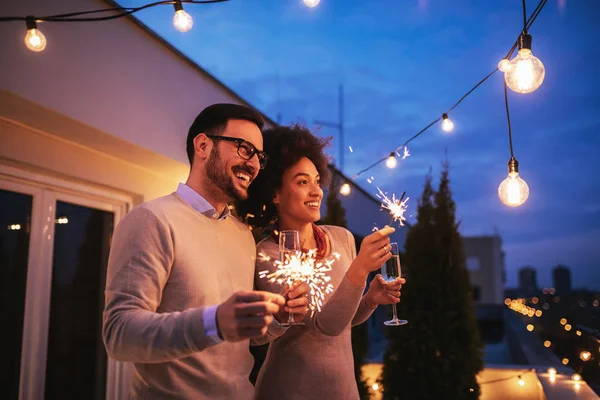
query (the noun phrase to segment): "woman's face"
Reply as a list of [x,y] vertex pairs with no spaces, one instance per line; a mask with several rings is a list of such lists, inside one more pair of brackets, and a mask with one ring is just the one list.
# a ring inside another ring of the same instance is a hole
[[289,224],[309,223],[318,221],[321,217],[320,210],[321,201],[323,196],[323,191],[320,186],[320,176],[313,162],[304,156],[300,161],[290,168],[284,171],[282,179],[282,185],[280,189],[276,191],[273,202],[276,206],[279,220]]

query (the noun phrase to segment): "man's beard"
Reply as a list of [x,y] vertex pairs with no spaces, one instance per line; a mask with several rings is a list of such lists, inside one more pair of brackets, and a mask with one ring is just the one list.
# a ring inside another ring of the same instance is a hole
[[[208,178],[223,194],[228,200],[226,201],[238,201],[245,200],[248,196],[247,191],[236,187],[232,177],[228,173],[225,167],[221,161],[219,146],[213,146],[207,164],[206,173]],[[240,169],[246,170],[244,167],[240,166]]]

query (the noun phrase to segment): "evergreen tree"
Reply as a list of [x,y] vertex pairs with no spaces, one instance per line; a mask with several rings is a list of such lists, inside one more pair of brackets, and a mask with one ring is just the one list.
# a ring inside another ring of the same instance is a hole
[[448,163],[444,162],[438,192],[433,191],[430,173],[426,179],[425,186],[418,205],[417,223],[410,228],[406,240],[403,273],[407,280],[402,290],[402,298],[399,309],[399,317],[409,320],[408,326],[388,328],[388,346],[384,358],[383,381],[384,399],[478,399],[480,394],[475,375],[483,368],[483,357],[464,253],[455,215],[456,208],[450,188]]

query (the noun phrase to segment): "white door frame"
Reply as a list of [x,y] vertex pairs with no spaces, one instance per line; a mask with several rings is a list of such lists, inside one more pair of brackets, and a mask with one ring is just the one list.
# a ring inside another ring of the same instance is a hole
[[[57,200],[110,212],[114,214],[114,227],[133,206],[132,196],[115,191],[12,167],[0,163],[0,188],[33,196],[24,319],[21,361],[19,399],[44,399],[46,362],[52,275],[52,262],[56,204]],[[128,395],[131,369],[130,365],[107,358],[106,399],[126,399]]]

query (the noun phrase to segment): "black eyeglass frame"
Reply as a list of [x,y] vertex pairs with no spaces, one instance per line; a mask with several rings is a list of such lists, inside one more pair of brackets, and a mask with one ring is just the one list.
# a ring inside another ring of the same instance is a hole
[[240,157],[246,160],[251,160],[256,153],[259,161],[260,169],[264,169],[268,161],[268,155],[263,151],[258,150],[253,144],[243,139],[239,138],[225,136],[205,134],[208,138],[215,140],[220,140],[232,142],[237,143],[237,152]]

